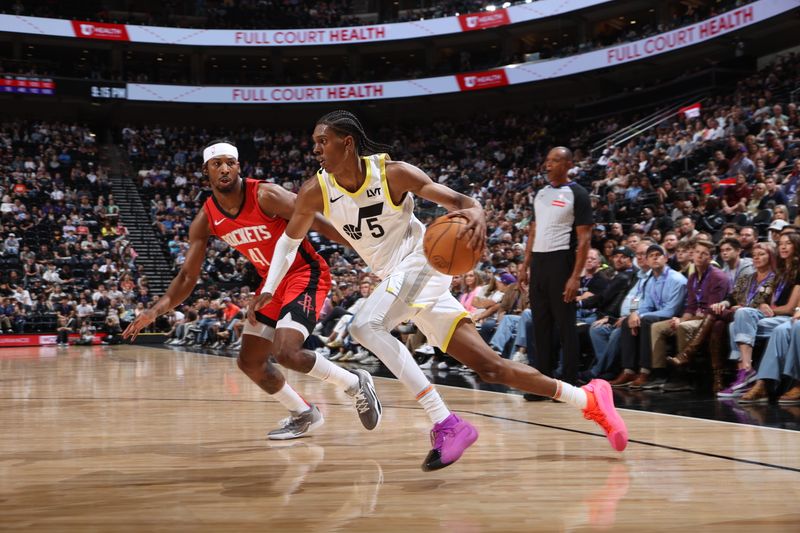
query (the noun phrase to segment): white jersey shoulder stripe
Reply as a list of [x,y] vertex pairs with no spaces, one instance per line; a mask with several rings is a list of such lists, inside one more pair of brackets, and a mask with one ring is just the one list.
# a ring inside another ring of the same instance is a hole
[[379,165],[382,185],[387,204],[395,211],[402,211],[402,205],[395,204],[392,198],[387,179],[386,168],[386,161],[390,159],[388,154],[380,154],[379,159]]
[[326,218],[329,218],[330,214],[330,210],[329,195],[328,187],[325,179],[322,173],[322,168],[317,173],[317,178],[321,188],[323,199],[323,213]]

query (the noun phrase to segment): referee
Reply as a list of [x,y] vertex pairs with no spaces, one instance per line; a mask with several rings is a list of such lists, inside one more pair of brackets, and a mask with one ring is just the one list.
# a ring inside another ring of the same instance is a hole
[[[582,186],[569,180],[568,173],[573,163],[572,151],[564,147],[556,147],[549,152],[545,164],[550,184],[539,190],[534,200],[534,211],[526,247],[525,260],[519,281],[526,284],[530,278],[529,291],[533,319],[536,354],[535,367],[544,374],[552,378],[558,362],[558,346],[555,342],[557,334],[563,353],[561,380],[575,385],[577,374],[579,344],[577,331],[575,298],[579,290],[580,276],[588,254],[593,220],[589,194]],[[535,400],[540,398],[526,395],[526,399]]]

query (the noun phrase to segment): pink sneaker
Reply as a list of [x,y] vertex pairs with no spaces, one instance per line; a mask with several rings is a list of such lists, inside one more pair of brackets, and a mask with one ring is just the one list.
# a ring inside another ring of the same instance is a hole
[[473,425],[452,413],[448,418],[434,425],[430,435],[433,448],[428,454],[422,466],[422,471],[429,471],[441,469],[457,461],[468,447],[472,445],[478,438],[478,431]]
[[595,379],[581,388],[587,392],[587,406],[584,410],[584,417],[588,420],[592,420],[602,427],[605,432],[610,443],[615,450],[622,451],[626,448],[628,440],[628,433],[625,423],[615,409],[611,387],[607,381]]

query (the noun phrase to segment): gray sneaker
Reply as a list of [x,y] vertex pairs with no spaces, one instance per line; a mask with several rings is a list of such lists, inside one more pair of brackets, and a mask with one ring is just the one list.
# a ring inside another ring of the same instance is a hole
[[315,405],[307,411],[299,414],[295,414],[279,422],[280,427],[268,433],[267,437],[271,440],[286,440],[298,438],[308,435],[324,424],[324,418],[322,414]]
[[360,419],[363,426],[368,430],[372,430],[379,424],[382,414],[382,407],[375,391],[372,377],[366,370],[360,369],[356,369],[351,371],[359,377],[359,388],[352,396]]

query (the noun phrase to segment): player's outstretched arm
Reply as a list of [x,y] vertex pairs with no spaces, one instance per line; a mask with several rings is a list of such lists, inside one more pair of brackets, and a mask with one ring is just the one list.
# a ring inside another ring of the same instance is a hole
[[[276,184],[266,183],[262,183],[259,187],[258,197],[261,210],[269,216],[277,216],[290,221],[294,213],[297,200],[297,195]],[[318,232],[331,241],[344,245],[350,245],[334,227],[320,212],[317,212],[313,223],[311,229]]]
[[310,180],[303,184],[296,198],[293,211],[290,215],[288,224],[283,234],[277,241],[266,280],[259,294],[250,301],[247,313],[248,320],[254,325],[256,324],[255,312],[270,302],[275,291],[293,263],[298,249],[304,237],[315,223],[317,215],[323,210],[321,191],[319,184],[316,180]]
[[441,184],[433,182],[427,174],[415,166],[402,162],[386,162],[387,179],[391,195],[398,195],[398,201],[407,191],[443,206],[449,210],[448,217],[462,216],[467,219],[468,223],[460,229],[457,238],[465,234],[470,235],[470,247],[474,250],[482,250],[484,246],[486,237],[486,225],[485,214],[479,203],[474,199],[453,190]]
[[148,326],[159,316],[169,311],[182,302],[190,295],[198,280],[204,259],[210,234],[207,216],[202,208],[190,226],[189,237],[189,247],[185,261],[179,272],[173,280],[165,293],[154,306],[141,313],[126,329],[123,333],[123,338],[134,340],[141,330]]

